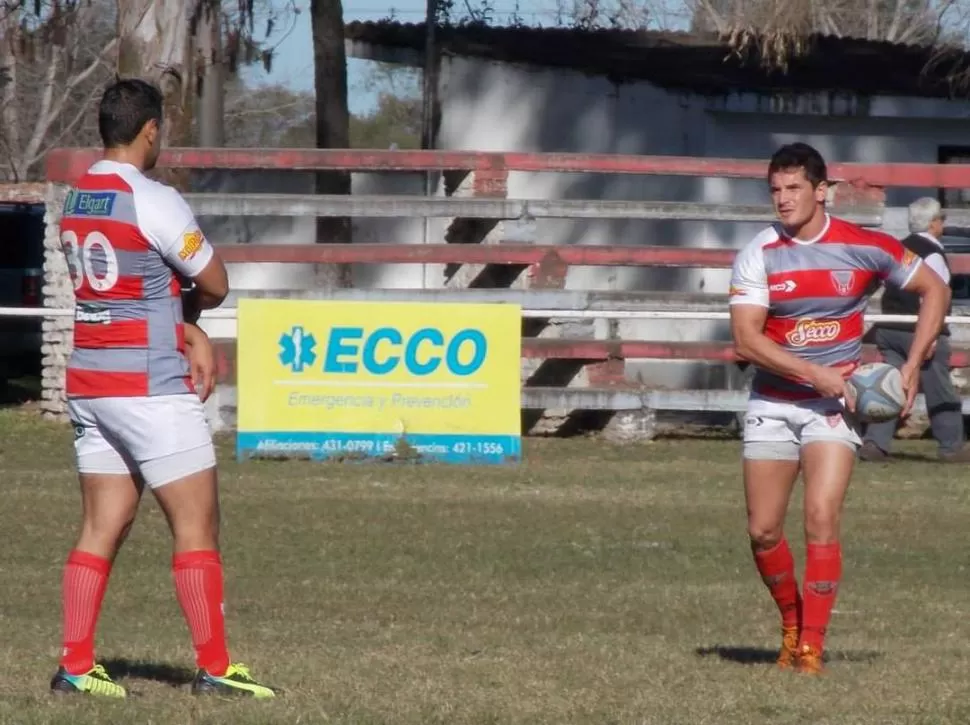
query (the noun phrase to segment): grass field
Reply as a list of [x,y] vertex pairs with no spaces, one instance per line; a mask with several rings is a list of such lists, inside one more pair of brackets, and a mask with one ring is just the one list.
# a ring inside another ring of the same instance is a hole
[[[60,649],[60,567],[73,539],[79,510],[69,429],[18,410],[0,411],[0,477],[4,544],[0,567],[0,723],[213,723],[666,723],[965,723],[970,721],[970,572],[970,478],[965,470],[918,459],[933,454],[932,443],[899,443],[908,460],[858,469],[844,523],[845,577],[831,631],[828,676],[817,680],[771,669],[777,638],[777,614],[749,559],[738,470],[739,443],[732,440],[664,440],[620,449],[591,439],[527,441],[521,468],[498,468],[233,462],[231,441],[221,442],[229,647],[258,676],[288,691],[276,702],[196,700],[187,691],[193,652],[171,588],[169,536],[154,501],[146,496],[140,520],[113,573],[99,631],[99,658],[139,696],[124,702],[52,699],[46,690]],[[790,532],[801,572],[800,506],[794,507]]]

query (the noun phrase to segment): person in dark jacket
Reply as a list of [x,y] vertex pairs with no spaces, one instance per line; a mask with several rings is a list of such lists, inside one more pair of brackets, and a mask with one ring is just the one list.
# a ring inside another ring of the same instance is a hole
[[[950,345],[950,329],[945,325],[920,373],[920,387],[925,397],[933,436],[939,445],[939,459],[946,462],[970,462],[970,448],[966,447],[961,399],[951,381],[949,369]],[[931,197],[922,197],[909,205],[909,225],[911,234],[901,241],[904,246],[919,257],[949,285],[951,276],[946,254],[941,241],[945,218],[940,202]],[[874,342],[886,362],[898,367],[905,361],[913,338],[913,323],[898,323],[880,322],[873,326]],[[886,460],[889,456],[897,421],[889,421],[868,425],[859,454],[860,459],[867,461]],[[883,314],[917,315],[920,303],[919,296],[887,284],[882,299]]]

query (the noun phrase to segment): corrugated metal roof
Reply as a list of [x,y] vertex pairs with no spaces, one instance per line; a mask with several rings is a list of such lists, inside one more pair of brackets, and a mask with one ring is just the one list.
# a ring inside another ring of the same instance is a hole
[[[848,92],[865,95],[896,95],[970,98],[965,86],[954,82],[954,76],[962,72],[970,76],[970,54],[962,51],[950,51],[878,41],[817,35],[808,39],[808,51],[790,61],[787,72],[765,70],[754,52],[740,59],[722,39],[713,34],[601,29],[462,26],[437,29],[436,38],[444,53],[549,67],[561,67],[609,77],[612,81],[647,80],[661,86],[717,95],[739,90],[774,92],[808,90]],[[424,25],[389,22],[351,22],[345,27],[346,39],[380,46],[424,50]]]

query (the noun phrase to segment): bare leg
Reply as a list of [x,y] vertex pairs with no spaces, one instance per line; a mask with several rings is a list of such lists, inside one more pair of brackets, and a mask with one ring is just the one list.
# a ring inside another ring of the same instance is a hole
[[744,466],[745,489],[748,518],[748,531],[755,563],[762,578],[778,607],[782,621],[782,645],[777,661],[779,667],[788,668],[793,665],[797,645],[801,611],[801,604],[791,551],[784,536],[784,522],[792,490],[799,471],[799,461],[781,460],[746,460]]
[[166,517],[173,536],[174,551],[172,565],[177,596],[192,635],[198,667],[213,675],[222,676],[230,665],[226,642],[223,609],[223,570],[218,546],[219,514],[216,469],[210,468],[152,489]]
[[819,671],[826,633],[836,599],[842,572],[840,537],[841,514],[855,459],[855,451],[844,443],[829,441],[817,441],[803,445],[802,456],[805,484],[805,505],[806,567],[803,596],[804,603],[802,632],[799,647],[800,654],[808,649],[805,671]]
[[756,460],[744,459],[744,481],[747,510],[748,531],[753,551],[764,551],[772,549],[782,541],[785,518],[793,487],[799,472],[799,462],[786,460]]
[[74,548],[69,555],[64,569],[62,586],[63,606],[62,614],[63,644],[60,664],[68,674],[79,675],[89,672],[95,665],[94,644],[96,627],[113,562],[132,526],[137,510],[142,490],[142,482],[128,474],[80,474],[83,516],[80,534]]

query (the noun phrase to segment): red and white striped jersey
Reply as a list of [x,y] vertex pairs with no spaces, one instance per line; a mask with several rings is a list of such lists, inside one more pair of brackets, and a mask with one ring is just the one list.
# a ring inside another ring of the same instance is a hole
[[[787,237],[779,224],[767,228],[737,254],[734,262],[729,297],[730,305],[747,304],[769,308],[764,332],[774,342],[803,359],[823,366],[845,366],[846,377],[860,363],[865,312],[869,298],[883,280],[900,287],[908,283],[922,261],[894,238],[884,233],[867,230],[843,220],[826,216],[825,228],[816,238],[806,241]],[[791,400],[819,398],[819,394],[804,381],[789,379],[763,369],[757,369],[751,392],[764,397]]]
[[75,289],[74,349],[68,363],[66,390],[68,398],[155,396],[195,392],[184,351],[184,331],[178,274],[191,278],[200,273],[213,256],[213,250],[202,233],[187,203],[175,189],[149,179],[132,165],[100,160],[90,168],[68,195],[64,205],[60,237]]

